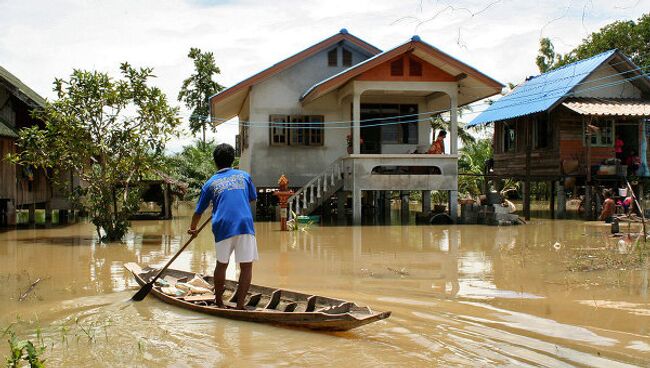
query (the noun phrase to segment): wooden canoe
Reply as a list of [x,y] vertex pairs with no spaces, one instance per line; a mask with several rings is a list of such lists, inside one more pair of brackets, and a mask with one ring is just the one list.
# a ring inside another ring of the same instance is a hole
[[[251,284],[246,300],[246,304],[251,310],[240,310],[225,308],[218,308],[214,305],[213,296],[197,297],[170,296],[162,292],[160,286],[155,285],[151,291],[154,296],[164,302],[187,309],[226,318],[245,321],[293,326],[316,330],[337,331],[345,331],[390,317],[391,312],[374,312],[368,307],[360,307],[353,303],[348,301],[286,290],[273,288]],[[123,266],[132,273],[140,286],[144,285],[155,275],[158,270],[153,268],[141,268],[137,263],[128,263]],[[237,282],[226,279],[224,301],[227,306],[232,305],[236,298],[235,293]],[[161,278],[168,277],[181,280],[194,278],[194,273],[171,269],[167,269]],[[205,275],[204,280],[213,285],[213,278]]]

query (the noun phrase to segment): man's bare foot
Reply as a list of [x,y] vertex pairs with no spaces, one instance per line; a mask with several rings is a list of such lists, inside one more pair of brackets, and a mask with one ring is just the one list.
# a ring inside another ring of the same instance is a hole
[[222,299],[220,298],[215,298],[215,306],[218,308],[222,309],[226,309],[226,306],[224,304]]

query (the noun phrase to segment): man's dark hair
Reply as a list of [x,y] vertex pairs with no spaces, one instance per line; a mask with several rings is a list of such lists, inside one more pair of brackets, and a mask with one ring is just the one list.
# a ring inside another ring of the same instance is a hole
[[441,130],[438,132],[438,136],[446,136],[447,134],[447,132],[445,130]]
[[235,152],[234,148],[231,145],[224,143],[217,145],[213,152],[213,158],[214,162],[218,169],[221,169],[231,167],[234,160]]

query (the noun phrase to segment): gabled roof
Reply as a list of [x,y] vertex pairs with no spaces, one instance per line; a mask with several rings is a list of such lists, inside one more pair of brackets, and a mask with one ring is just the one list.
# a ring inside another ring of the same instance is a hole
[[456,76],[458,80],[466,78],[473,83],[479,84],[483,89],[478,97],[475,90],[473,96],[467,96],[463,101],[459,101],[460,106],[465,104],[488,97],[500,92],[504,86],[499,82],[482,73],[476,69],[456,59],[427,43],[422,41],[417,35],[410,40],[392,49],[376,55],[316,84],[303,93],[301,100],[305,103],[311,101],[340,87],[357,76],[401,55],[410,52],[447,73]]
[[[347,41],[365,51],[370,55],[379,54],[381,50],[370,44],[351,34],[344,28],[340,32],[299,52],[291,57],[285,59],[262,71],[242,81],[235,85],[221,91],[210,98],[210,105],[238,96],[237,100],[242,100],[246,98],[249,88],[287,69],[309,57],[342,41]],[[234,117],[240,111],[238,110],[234,113],[227,113],[223,117],[220,113],[220,118],[227,119]]]
[[0,66],[0,84],[4,85],[12,94],[28,105],[33,108],[38,107],[43,107],[45,104],[45,99],[26,85],[19,79],[7,70]]
[[[507,95],[496,101],[467,125],[474,126],[505,120],[549,110],[561,103],[565,98],[570,97],[577,91],[577,87],[602,65],[616,58],[618,60],[615,68],[618,72],[625,71],[636,75],[634,83],[645,89],[650,89],[650,79],[646,76],[624,55],[617,50],[613,49],[583,60],[578,61],[539,75],[529,79],[514,89]],[[588,85],[578,89],[583,91],[599,87],[596,85]],[[603,83],[608,83],[607,79]]]

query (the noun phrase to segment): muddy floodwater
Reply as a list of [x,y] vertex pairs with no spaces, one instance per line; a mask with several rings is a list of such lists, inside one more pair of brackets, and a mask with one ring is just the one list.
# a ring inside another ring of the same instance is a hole
[[[296,232],[280,232],[278,223],[256,223],[260,260],[254,266],[253,282],[345,299],[394,313],[389,319],[343,333],[325,333],[234,321],[207,316],[170,306],[150,297],[139,303],[126,302],[137,289],[134,279],[121,267],[126,261],[160,266],[181,246],[190,217],[180,216],[170,221],[137,221],[124,244],[98,244],[92,225],[85,223],[50,229],[8,231],[0,234],[0,328],[10,327],[20,335],[45,344],[48,366],[116,367],[120,366],[183,367],[259,365],[270,366],[476,366],[586,366],[605,367],[650,366],[650,310],[647,267],[588,268],[571,271],[571,251],[618,245],[607,236],[608,228],[577,221],[532,220],[528,225],[516,227],[458,226],[372,226],[362,227],[312,226]],[[206,231],[174,262],[174,268],[205,273],[212,272],[215,262],[212,234]],[[17,300],[38,277],[42,279],[22,301]],[[6,337],[2,337],[1,353],[7,354]],[[229,277],[237,276],[231,263]]]

